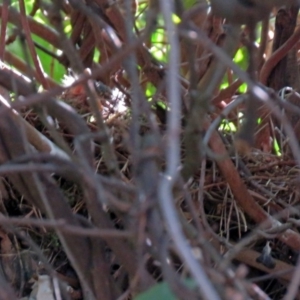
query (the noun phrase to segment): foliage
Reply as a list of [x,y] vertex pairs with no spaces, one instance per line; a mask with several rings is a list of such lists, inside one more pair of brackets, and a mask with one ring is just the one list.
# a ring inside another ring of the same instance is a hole
[[[298,8],[293,1],[256,1],[184,0],[180,1],[118,0],[61,1],[33,0],[5,1],[0,4],[1,31],[0,36],[0,166],[2,203],[0,207],[0,248],[3,276],[0,291],[7,299],[31,298],[44,299],[46,294],[33,294],[46,274],[48,285],[51,276],[58,298],[85,299],[123,299],[146,300],[261,298],[281,299],[288,289],[291,300],[295,297],[291,273],[282,273],[264,285],[259,278],[253,278],[257,271],[270,273],[270,266],[282,270],[296,263],[297,258],[292,252],[300,250],[299,220],[294,205],[298,203],[297,181],[299,172],[300,108],[298,56],[296,47],[300,34],[297,28]],[[57,280],[66,282],[72,289],[57,284]],[[272,250],[265,237],[272,237]],[[36,281],[35,289],[30,285],[35,277]]]
[[[172,300],[176,300],[178,299],[170,289],[167,283],[166,282],[162,282],[157,284],[142,294],[141,294],[134,299],[135,300],[150,300],[157,299]],[[186,284],[190,287],[195,287],[195,283],[190,280],[186,280]]]

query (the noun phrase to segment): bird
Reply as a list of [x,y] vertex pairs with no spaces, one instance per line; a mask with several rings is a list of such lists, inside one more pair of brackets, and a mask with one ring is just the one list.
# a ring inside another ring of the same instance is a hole
[[270,246],[270,242],[268,240],[265,246],[262,251],[261,255],[256,258],[256,262],[260,263],[267,267],[267,268],[272,269],[274,268],[276,264],[275,261],[272,256],[271,253],[272,250]]
[[[82,83],[77,85],[73,86],[64,91],[60,98],[62,100],[66,103],[73,107],[78,113],[83,114],[87,114],[91,112],[90,104],[88,100],[88,96],[85,87]],[[103,106],[108,107],[112,97],[112,91],[110,88],[100,81],[93,81],[93,89],[95,93],[97,105],[100,111],[103,111]],[[71,75],[65,75],[64,79],[63,81],[64,85],[71,85],[77,78],[77,76],[71,73]]]

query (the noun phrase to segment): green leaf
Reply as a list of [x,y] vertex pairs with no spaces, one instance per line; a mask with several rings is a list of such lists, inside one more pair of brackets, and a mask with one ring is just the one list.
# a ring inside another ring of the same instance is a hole
[[248,89],[248,85],[245,83],[244,83],[239,87],[238,91],[241,93],[246,93],[247,89]]
[[234,123],[232,122],[228,122],[225,118],[224,121],[223,119],[219,128],[220,130],[230,132],[237,132],[237,129]]
[[180,17],[178,15],[174,14],[172,14],[172,19],[174,23],[175,24],[179,24],[181,21]]
[[[184,0],[183,3],[183,5],[185,9],[188,9],[195,5],[198,1],[199,0]],[[204,0],[203,2],[205,2]]]
[[[174,294],[169,287],[168,283],[164,282],[162,282],[157,284],[143,293],[134,298],[134,300],[178,300],[178,299]],[[185,281],[184,279],[184,283],[187,287],[192,289],[196,286],[194,281],[190,279],[186,279]]]
[[245,71],[248,65],[249,57],[248,52],[246,48],[247,47],[243,47],[239,48],[233,60],[239,66]]
[[[246,47],[243,47],[239,48],[234,57],[233,60],[242,70],[246,70],[248,66],[249,58],[248,52]],[[220,86],[220,89],[224,89],[228,87],[229,86],[227,73],[225,75]],[[241,93],[245,93],[247,90],[247,85],[248,84],[244,83],[239,87],[238,91]],[[233,73],[232,80],[234,80],[237,78],[236,74],[234,74]]]
[[156,92],[156,88],[152,83],[148,82],[147,81],[146,88],[146,93],[145,93],[147,98],[151,98],[155,93]]
[[134,300],[151,300],[158,299],[171,300],[175,300],[177,299],[170,289],[167,283],[163,282],[156,285],[145,292],[137,296]]
[[282,155],[280,147],[278,142],[277,139],[274,139],[273,144],[274,150],[277,156],[281,156]]

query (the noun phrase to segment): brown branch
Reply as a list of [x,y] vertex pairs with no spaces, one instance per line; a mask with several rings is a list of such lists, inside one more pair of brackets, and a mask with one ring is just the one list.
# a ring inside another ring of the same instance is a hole
[[[65,219],[70,225],[80,225],[77,219],[73,214],[64,196],[48,174],[32,174],[13,174],[8,176],[11,181],[20,194],[53,219]],[[14,118],[13,112],[6,108],[6,112],[5,117],[1,118],[0,123],[0,159],[2,164],[12,159],[23,155],[27,153],[26,137],[22,136],[22,130],[20,130],[20,125]],[[90,251],[88,238],[75,236],[71,237],[58,229],[57,233],[63,244],[67,255],[74,267],[81,281],[81,283],[85,289],[91,289],[91,279],[88,271],[89,263],[88,257],[83,257],[82,253],[89,255]]]
[[222,101],[224,101],[227,103],[229,103],[237,90],[243,83],[243,81],[239,79],[236,79],[231,85],[224,89],[220,91],[220,92],[217,96],[212,99],[212,104],[217,105]]
[[81,33],[84,26],[85,21],[86,23],[86,18],[80,11],[76,10],[73,10],[70,17],[71,19],[72,28],[72,32],[70,38],[70,39],[75,46],[78,42],[79,42]]
[[262,24],[261,35],[260,37],[261,41],[258,49],[258,53],[257,57],[258,61],[258,69],[259,71],[262,66],[264,61],[264,55],[266,48],[268,40],[269,26],[269,17],[262,19]]
[[29,28],[28,20],[26,17],[26,10],[24,0],[19,0],[19,2],[21,21],[22,27],[24,31],[28,46],[36,71],[36,75],[37,75],[36,79],[41,83],[44,89],[48,89],[49,88],[44,74],[45,74],[41,63],[37,54],[35,48],[31,35],[30,26]]
[[7,25],[8,17],[8,12],[9,2],[11,1],[5,0],[3,1],[2,16],[1,25],[0,42],[0,60],[2,60],[3,61],[5,49],[5,41]]
[[[58,36],[55,31],[44,25],[35,21],[34,19],[28,16],[27,15],[27,19],[30,30],[30,32],[42,38],[50,44],[59,49],[60,49],[60,41]],[[17,12],[14,8],[10,7],[9,10],[8,21],[13,24],[19,28],[21,28],[21,23],[20,19],[21,19],[20,13]],[[1,5],[0,8],[0,17],[2,17],[3,9]]]
[[[33,74],[34,77],[37,78],[37,72],[29,66],[26,63],[10,52],[9,51],[5,51],[4,59],[7,63],[7,64],[12,66],[22,73],[23,75],[27,75],[29,77]],[[49,78],[45,78],[49,87],[50,88],[59,87],[59,83],[58,85],[53,79],[48,77]]]
[[93,55],[93,51],[95,47],[95,38],[94,33],[92,29],[92,27],[90,27],[90,31],[87,33],[82,42],[82,44],[79,51],[79,55],[83,62],[84,63],[89,55],[90,55],[91,52]]
[[296,44],[299,41],[300,37],[300,27],[296,29],[296,30],[285,43],[272,54],[270,58],[266,61],[261,69],[259,78],[261,83],[265,85],[267,84],[267,81],[272,71],[276,66],[287,54]]
[[[217,90],[226,70],[226,67],[222,60],[217,57],[215,57],[204,76],[202,78],[198,85],[199,92],[199,96],[195,97],[193,104],[187,117],[187,125],[185,129],[185,137],[186,155],[184,165],[182,171],[182,175],[185,181],[186,181],[192,176],[199,167],[201,156],[204,155],[204,149],[200,148],[200,142],[205,116],[208,110],[212,95]],[[232,26],[231,29],[226,37],[222,50],[230,57],[232,57],[236,51],[239,40],[240,30],[239,26]]]
[[65,219],[47,220],[43,219],[21,218],[13,218],[5,217],[0,215],[0,224],[7,225],[27,226],[30,227],[32,226],[37,227],[43,227],[47,229],[58,229],[62,231],[71,235],[75,235],[89,237],[98,237],[107,238],[111,237],[118,238],[128,238],[132,237],[132,233],[128,231],[122,231],[114,229],[87,228],[84,228],[80,226],[69,225]]

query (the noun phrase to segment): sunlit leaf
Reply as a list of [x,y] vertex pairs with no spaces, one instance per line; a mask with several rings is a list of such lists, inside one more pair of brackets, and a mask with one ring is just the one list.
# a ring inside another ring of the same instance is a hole
[[239,48],[233,60],[236,64],[240,66],[243,70],[247,70],[246,69],[248,65],[248,60],[249,56],[246,47],[243,47]]
[[273,145],[275,153],[277,156],[281,156],[282,155],[280,147],[276,138],[275,138],[273,142]]
[[[248,66],[249,55],[248,54],[246,47],[243,47],[239,48],[234,57],[233,60],[241,69],[246,70]],[[224,89],[228,87],[229,85],[227,74],[224,77],[220,86],[221,89]],[[238,90],[241,93],[245,93],[247,90],[247,86],[245,83],[241,85]],[[236,80],[237,78],[238,77],[234,74],[233,73],[232,80]]]
[[151,46],[150,51],[155,58],[160,61],[166,62],[167,60],[166,55],[162,49],[157,47],[152,47]]
[[72,28],[71,24],[69,24],[64,27],[64,32],[66,33],[70,33],[72,29]]
[[232,122],[228,122],[227,120],[223,120],[221,123],[220,128],[219,126],[220,130],[224,131],[233,132],[237,132],[237,129],[234,123]]
[[156,105],[160,107],[165,110],[169,109],[168,108],[167,104],[165,103],[166,102],[158,101]]
[[151,46],[150,51],[155,58],[160,61],[165,62],[167,61],[167,55],[169,47],[166,42],[166,39],[165,30],[161,28],[159,28],[154,32],[152,33],[151,38],[152,48]]
[[248,88],[248,85],[245,83],[244,83],[239,87],[238,91],[241,93],[246,93]]
[[183,3],[185,9],[189,9],[190,8],[198,2],[198,0],[184,0]]
[[172,19],[175,24],[179,24],[181,21],[180,17],[178,15],[174,14],[172,14]]
[[151,38],[151,42],[154,43],[160,43],[164,42],[165,38],[165,31],[162,29],[158,29],[152,34]]
[[146,93],[145,91],[146,97],[150,98],[151,97],[155,94],[156,90],[156,88],[151,82],[147,82],[146,89]]
[[99,50],[96,48],[94,52],[94,62],[99,62],[100,56],[101,55]]
[[223,78],[223,82],[220,86],[220,89],[224,89],[228,87],[229,86],[227,78],[227,76],[225,76],[224,80]]

